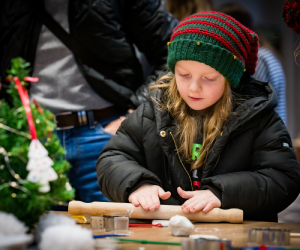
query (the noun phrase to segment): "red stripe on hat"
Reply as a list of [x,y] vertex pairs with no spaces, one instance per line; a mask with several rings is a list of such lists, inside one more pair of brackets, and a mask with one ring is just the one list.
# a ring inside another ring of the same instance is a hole
[[[227,25],[233,30],[237,33],[241,35],[240,36],[243,42],[245,47],[247,48],[247,52],[250,53],[251,49],[251,45],[250,42],[252,39],[251,35],[248,36],[248,34],[247,34],[248,40],[250,37],[250,41],[248,41],[245,36],[241,31],[241,30],[235,27],[235,26],[228,22],[225,23],[225,20],[222,19],[216,16],[208,15],[204,14],[207,12],[202,12],[194,15],[188,18],[190,19],[194,17],[205,17],[217,20]],[[180,22],[183,24],[181,24],[175,28],[174,33],[176,32],[177,28],[178,28],[182,26],[187,23],[182,23],[185,19]],[[213,13],[218,14],[217,12],[208,12],[209,13]],[[234,18],[235,22],[234,21],[235,25],[237,21]],[[239,26],[238,23],[237,25]]]
[[[258,41],[258,37],[256,33],[252,31],[243,25],[235,19],[230,16],[227,15],[222,13],[216,13],[218,14],[229,19],[230,20],[236,23],[241,29],[247,31],[245,32],[251,42],[250,41],[251,49],[251,53],[256,53],[258,49],[259,45]],[[256,55],[255,54],[251,54],[249,57],[249,59],[251,58],[255,58]],[[252,70],[255,72],[255,69]],[[247,65],[248,65],[247,61],[246,64]],[[254,52],[253,50],[254,48]]]
[[[214,14],[222,16],[227,18],[231,21],[235,23],[237,26],[243,30],[247,31],[246,33],[245,31],[247,38],[251,41],[258,41],[258,37],[257,34],[243,25],[238,21],[232,17],[223,13],[219,12],[211,11],[203,11],[205,12],[200,12],[186,18],[181,21],[182,22],[190,18],[203,16],[206,17],[218,19],[221,19],[219,20],[223,22],[226,21],[215,16],[209,15],[201,15],[204,14]],[[254,34],[255,36],[255,38],[252,37],[251,34]],[[241,33],[238,31],[237,31],[237,32]]]
[[186,20],[194,17],[197,16],[202,13],[208,13],[215,14],[219,14],[219,12],[211,11],[202,11],[204,12],[200,12],[193,14],[192,15],[185,18],[180,21],[182,22]]
[[245,32],[247,36],[250,41],[253,41],[253,37],[249,34],[251,33],[255,33],[243,25],[238,21],[232,17],[223,13],[218,12],[214,12],[214,13],[227,18],[233,22],[240,28],[243,30],[245,30],[249,32]]
[[190,28],[192,29],[186,29],[178,32],[172,35],[171,40],[171,42],[177,36],[181,34],[190,33],[199,33],[204,34],[206,35],[214,38],[226,46],[228,50],[229,50],[234,54],[245,64],[245,61],[235,48],[226,40],[223,37],[216,34],[212,32],[208,31],[204,29],[194,28]]
[[[233,39],[238,46],[239,48],[243,53],[244,58],[247,59],[248,55],[247,51],[245,49],[239,40],[222,26],[218,24],[213,23],[205,21],[190,21],[183,24],[180,24],[178,28],[179,28],[186,25],[193,24],[201,24],[208,25],[212,27],[214,27],[220,30],[221,30],[232,39]],[[250,48],[250,45],[249,46]]]

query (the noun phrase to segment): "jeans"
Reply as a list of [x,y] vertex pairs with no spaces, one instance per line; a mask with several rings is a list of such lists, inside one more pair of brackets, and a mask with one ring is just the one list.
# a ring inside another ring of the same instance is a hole
[[76,200],[80,200],[84,202],[91,202],[95,201],[110,202],[102,193],[99,188],[97,180],[96,170],[95,166],[101,151],[113,135],[105,131],[104,128],[110,122],[119,118],[119,116],[114,116],[98,121],[94,128],[87,126],[76,127],[74,128],[62,130],[57,130],[56,132],[66,152],[66,159],[72,166],[68,174],[71,185],[76,189],[75,198]]

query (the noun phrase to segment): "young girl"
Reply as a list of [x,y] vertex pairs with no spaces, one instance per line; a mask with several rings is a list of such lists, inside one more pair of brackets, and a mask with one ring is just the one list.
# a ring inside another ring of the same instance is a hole
[[160,80],[158,84],[152,87],[150,93],[151,100],[143,104],[124,121],[118,131],[105,148],[97,162],[97,172],[100,188],[104,195],[114,202],[130,202],[147,210],[155,211],[162,204],[180,205],[185,213],[201,211],[207,212],[216,207],[227,208],[239,208],[243,210],[245,219],[271,221],[277,221],[277,214],[291,204],[300,192],[300,173],[290,137],[284,124],[274,109],[277,103],[273,88],[270,84],[252,79],[257,59],[258,39],[257,35],[229,16],[215,12],[203,12],[191,16],[183,20],[174,31],[169,43],[168,66],[171,72]]

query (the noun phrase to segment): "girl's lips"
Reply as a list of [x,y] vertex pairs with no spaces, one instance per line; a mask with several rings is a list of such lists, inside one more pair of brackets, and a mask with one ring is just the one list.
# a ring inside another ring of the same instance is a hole
[[202,98],[197,98],[189,96],[190,99],[194,101],[198,101],[204,99]]

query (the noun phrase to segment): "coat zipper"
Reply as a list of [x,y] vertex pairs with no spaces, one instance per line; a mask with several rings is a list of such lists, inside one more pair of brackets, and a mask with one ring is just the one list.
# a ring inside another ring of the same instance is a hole
[[170,134],[174,142],[175,146],[178,156],[179,159],[181,164],[188,176],[190,181],[192,191],[194,191],[193,188],[192,181],[190,176],[188,172],[184,166],[181,160],[178,150],[176,142],[173,136],[173,135],[171,131]]
[[220,157],[220,154],[218,158],[218,159],[215,165],[212,170],[212,172],[213,172],[215,168],[219,161]]
[[[219,161],[220,157],[220,155],[219,155],[216,163],[212,170],[212,172],[213,172],[215,168]],[[220,136],[221,137],[223,135],[223,131],[221,131]]]

